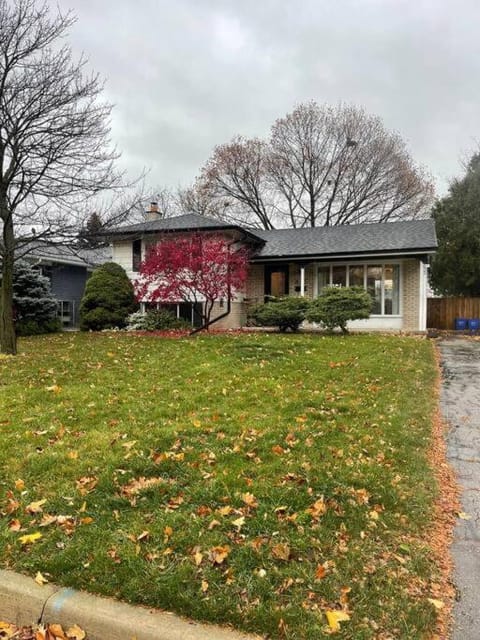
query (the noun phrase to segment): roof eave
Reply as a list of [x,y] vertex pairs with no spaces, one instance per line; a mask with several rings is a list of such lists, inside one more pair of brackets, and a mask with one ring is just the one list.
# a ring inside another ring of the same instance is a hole
[[357,252],[343,252],[316,254],[280,254],[272,256],[255,256],[251,258],[251,262],[258,263],[276,261],[321,261],[339,259],[345,259],[366,258],[370,256],[378,258],[381,257],[402,257],[407,256],[430,255],[436,253],[437,247],[419,247],[421,248],[410,249],[384,250]]
[[106,229],[101,235],[108,237],[106,238],[113,237],[123,236],[127,239],[136,238],[143,235],[160,234],[202,232],[235,231],[239,232],[243,236],[245,236],[258,243],[265,244],[266,240],[248,230],[236,225],[219,225],[217,226],[207,226],[209,227],[196,226],[177,228],[153,229],[123,230],[113,230],[109,232]]

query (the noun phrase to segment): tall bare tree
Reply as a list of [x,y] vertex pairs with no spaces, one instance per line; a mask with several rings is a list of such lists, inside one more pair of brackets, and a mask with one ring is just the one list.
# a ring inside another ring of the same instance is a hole
[[177,207],[180,214],[194,213],[200,215],[211,217],[222,218],[226,209],[229,205],[229,198],[217,198],[207,185],[202,183],[198,178],[192,185],[183,188],[179,186],[176,196]]
[[270,175],[268,169],[269,161],[268,146],[265,142],[258,139],[248,139],[240,137],[236,137],[229,143],[217,146],[208,162],[202,170],[200,176],[200,181],[203,186],[204,192],[209,194],[210,199],[218,199],[223,205],[217,211],[218,216],[225,220],[233,221],[259,228],[270,229],[274,228],[276,210],[270,187]]
[[113,167],[118,154],[110,148],[109,133],[110,105],[100,100],[102,85],[97,76],[85,73],[85,59],[74,60],[70,48],[61,41],[75,20],[71,13],[50,15],[47,4],[39,4],[34,0],[0,0],[0,258],[2,265],[0,304],[0,350],[14,355],[16,348],[12,302],[12,283],[15,254],[34,239],[75,237],[80,226],[77,212],[87,210],[86,199],[105,190],[119,187],[123,177]]
[[241,207],[243,216],[267,229],[279,225],[296,227],[323,226],[413,218],[427,214],[433,199],[433,188],[431,180],[424,170],[414,163],[399,135],[386,130],[380,118],[367,114],[362,108],[346,105],[334,107],[310,102],[301,105],[274,123],[269,141],[237,139],[228,144],[217,147],[202,173],[201,178],[217,197],[228,197],[235,200]]

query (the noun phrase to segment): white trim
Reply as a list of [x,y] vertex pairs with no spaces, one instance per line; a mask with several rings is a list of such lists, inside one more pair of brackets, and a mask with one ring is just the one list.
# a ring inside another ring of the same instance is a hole
[[427,317],[427,307],[426,284],[426,271],[424,263],[420,260],[419,269],[419,328],[418,326],[419,331],[426,331]]
[[305,297],[305,267],[301,265],[300,270],[300,295],[301,297]]
[[294,263],[300,261],[321,262],[328,263],[331,261],[348,261],[353,258],[364,262],[384,258],[388,258],[392,257],[392,261],[398,258],[407,257],[418,257],[424,255],[434,255],[437,249],[418,249],[409,251],[379,253],[339,254],[326,255],[324,254],[307,254],[279,256],[270,256],[254,258],[250,262],[254,264],[262,264],[272,262],[285,262]]

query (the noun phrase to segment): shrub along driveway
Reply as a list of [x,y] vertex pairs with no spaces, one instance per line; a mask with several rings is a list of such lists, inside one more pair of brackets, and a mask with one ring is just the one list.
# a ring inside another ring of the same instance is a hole
[[462,498],[463,513],[457,524],[452,551],[455,567],[455,581],[460,597],[454,611],[455,629],[453,637],[456,640],[477,640],[479,635],[480,592],[478,587],[480,579],[480,386],[480,341],[469,339],[451,339],[440,342],[443,372],[442,407],[444,416],[451,426],[448,441],[448,455],[463,489]]
[[434,481],[426,459],[435,399],[430,391],[436,374],[430,342],[411,338],[372,336],[333,337],[274,335],[200,336],[196,338],[165,339],[119,334],[69,334],[22,340],[19,357],[0,360],[2,438],[0,504],[0,555],[3,565],[34,575],[39,571],[50,580],[145,605],[170,609],[195,618],[234,625],[276,637],[319,639],[340,625],[340,637],[355,639],[419,638],[435,627],[436,611],[429,599],[438,576],[424,535],[431,523]]

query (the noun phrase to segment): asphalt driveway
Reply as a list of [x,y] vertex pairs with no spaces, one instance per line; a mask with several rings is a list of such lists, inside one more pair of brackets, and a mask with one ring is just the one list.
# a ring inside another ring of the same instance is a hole
[[453,338],[440,342],[443,376],[441,399],[442,413],[451,426],[447,440],[448,458],[457,475],[458,481],[462,488],[462,506],[465,519],[459,519],[455,531],[452,553],[455,566],[454,578],[458,593],[458,600],[454,609],[454,627],[453,640],[478,640],[480,636],[480,341],[462,338]]

